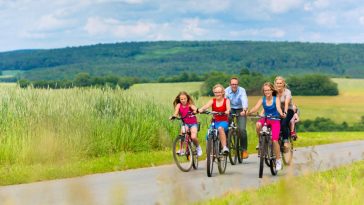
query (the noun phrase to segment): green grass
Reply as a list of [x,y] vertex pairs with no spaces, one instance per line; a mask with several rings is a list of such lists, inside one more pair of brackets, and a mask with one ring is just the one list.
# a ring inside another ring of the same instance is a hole
[[[171,83],[159,84],[143,84],[133,85],[128,91],[120,90],[87,88],[83,89],[55,90],[21,89],[13,85],[0,84],[0,115],[1,119],[0,128],[0,185],[22,183],[50,179],[78,176],[86,174],[105,172],[172,163],[170,151],[171,142],[178,133],[179,122],[172,122],[167,119],[173,112],[172,102],[180,90],[184,90],[190,93],[199,90],[201,83]],[[299,133],[300,139],[295,145],[302,146],[363,139],[363,133]],[[210,121],[210,116],[198,115],[199,120],[202,124],[199,136],[200,141],[205,147],[205,134]],[[248,122],[249,152],[253,154],[257,139],[254,129],[254,122]],[[344,79],[340,84],[345,84],[343,90],[359,86],[348,79]],[[349,115],[356,115],[361,108],[361,102],[351,102],[357,109],[347,113]],[[210,98],[201,97],[196,102],[197,107],[202,105]],[[310,109],[309,105],[301,104],[302,109]],[[122,156],[126,156],[127,161],[122,161]],[[315,114],[320,116],[321,109]],[[306,97],[308,102],[310,102],[311,97]],[[352,95],[358,95],[354,91]],[[306,116],[305,110],[302,116]]]
[[360,161],[351,165],[342,167],[319,173],[312,173],[297,177],[289,176],[282,180],[274,184],[264,186],[258,189],[253,189],[242,192],[237,192],[228,194],[222,197],[212,199],[208,201],[201,202],[198,204],[227,204],[231,205],[236,204],[265,204],[269,205],[282,204],[295,204],[299,205],[308,204],[317,205],[326,204],[331,205],[342,204],[361,205],[364,200],[364,161]]

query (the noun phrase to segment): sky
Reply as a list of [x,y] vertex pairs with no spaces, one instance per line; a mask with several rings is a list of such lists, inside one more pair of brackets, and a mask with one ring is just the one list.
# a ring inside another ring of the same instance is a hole
[[0,0],[0,52],[23,49],[44,49],[70,47],[103,43],[173,40],[239,40],[262,41],[286,41],[340,43],[364,43],[364,1],[360,0]]

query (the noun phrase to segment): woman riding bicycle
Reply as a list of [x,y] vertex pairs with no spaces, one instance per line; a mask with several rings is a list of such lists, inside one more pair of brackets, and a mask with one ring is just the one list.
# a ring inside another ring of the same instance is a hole
[[[263,106],[265,116],[270,116],[274,118],[280,118],[280,116],[284,116],[284,114],[281,109],[279,100],[276,96],[276,91],[274,88],[273,84],[269,82],[266,82],[262,87],[262,91],[264,95],[248,113],[249,114],[256,113],[261,106]],[[271,119],[267,119],[267,122],[268,126],[271,126],[272,135],[272,139],[274,146],[274,151],[276,158],[276,170],[281,170],[282,168],[282,163],[280,155],[280,148],[278,142],[280,130],[280,121],[278,120]],[[258,137],[265,119],[261,118],[256,124],[256,130]]]
[[284,146],[286,150],[289,146],[289,142],[288,138],[290,134],[289,125],[290,121],[292,118],[294,114],[293,108],[292,97],[291,91],[287,88],[287,84],[284,78],[280,76],[277,76],[274,81],[274,86],[277,92],[277,98],[280,100],[281,108],[282,109],[284,114],[285,114],[285,118],[281,120],[281,127],[283,136]]
[[202,155],[202,150],[199,144],[197,136],[198,128],[198,124],[196,116],[194,115],[197,111],[197,109],[191,97],[187,92],[183,91],[176,96],[176,97],[173,103],[174,107],[175,107],[175,111],[172,117],[177,117],[179,114],[181,118],[182,118],[186,125],[186,131],[189,129],[191,133],[191,138],[194,144],[196,145],[197,155],[200,156]]
[[216,115],[214,116],[216,129],[217,128],[218,128],[220,140],[223,147],[223,150],[222,150],[224,154],[228,154],[229,152],[226,141],[226,134],[228,130],[228,117],[230,110],[230,101],[224,97],[225,95],[224,87],[220,84],[218,84],[213,87],[213,92],[215,96],[214,98],[208,101],[209,102],[197,110],[201,113],[205,110],[210,107],[212,107],[212,111],[225,113],[227,115]]

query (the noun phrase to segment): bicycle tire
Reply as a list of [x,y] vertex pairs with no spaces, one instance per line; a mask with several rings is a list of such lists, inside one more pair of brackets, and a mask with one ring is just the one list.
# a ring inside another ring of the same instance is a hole
[[182,171],[187,172],[191,170],[192,166],[193,160],[191,156],[192,152],[191,148],[185,140],[185,137],[180,135],[176,137],[173,143],[173,157],[176,164],[178,168]]
[[218,156],[217,159],[218,166],[218,170],[220,174],[224,174],[226,170],[227,162],[228,155],[224,154],[220,154],[221,149],[219,149],[220,145],[220,143],[221,142],[217,141],[216,140],[215,145],[218,149],[216,149],[217,151]]
[[192,151],[192,160],[193,158],[192,162],[193,160],[192,165],[193,169],[196,169],[194,170],[198,169],[198,159],[197,152],[196,148],[197,149],[195,145],[191,142],[189,143]]
[[237,137],[236,133],[234,129],[230,129],[228,135],[228,146],[230,151],[228,157],[229,155],[229,160],[232,165],[238,164],[237,163],[238,155],[239,155],[238,147],[236,143],[237,141]]
[[268,155],[268,158],[266,158],[268,162],[269,160],[269,165],[271,173],[273,176],[277,175],[276,164],[276,159],[273,154],[274,150],[273,143],[271,139],[269,139],[267,148],[268,152],[267,151]]
[[[266,139],[268,143],[269,142],[267,147],[269,156],[273,156],[273,155],[272,151],[270,147],[272,146],[271,143],[272,145],[272,141],[268,139]],[[266,157],[268,158],[265,158],[265,163],[269,168],[271,165],[270,158]]]
[[270,159],[270,162],[271,166],[270,167],[271,173],[273,176],[277,175],[278,171],[276,169],[276,160],[277,159],[274,158]]
[[264,137],[265,136],[260,136],[259,150],[260,154],[259,172],[259,178],[262,178],[263,175],[264,163],[266,156],[267,153],[265,152],[267,151],[266,148],[266,143]]
[[206,156],[207,167],[206,165],[207,176],[210,177],[212,176],[213,168],[213,164],[215,159],[214,150],[214,146],[213,139],[211,138],[209,138],[207,142],[206,152],[207,158]]
[[293,157],[293,144],[292,139],[293,138],[289,137],[289,147],[287,152],[283,152],[285,151],[284,149],[284,145],[282,145],[281,154],[282,152],[282,157],[284,165],[290,165],[292,161]]
[[236,143],[237,141],[236,145],[237,149],[236,147],[237,153],[237,159],[240,164],[243,162],[243,158],[241,156],[242,150],[243,152],[243,147],[241,145],[241,140],[242,140],[241,138],[242,136],[239,130],[237,130],[236,135]]

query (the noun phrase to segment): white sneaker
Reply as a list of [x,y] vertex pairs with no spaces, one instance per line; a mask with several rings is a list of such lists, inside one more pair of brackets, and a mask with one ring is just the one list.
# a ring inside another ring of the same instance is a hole
[[176,151],[176,154],[182,156],[186,153],[183,152],[185,151],[181,149],[181,150]]
[[196,148],[197,154],[198,157],[202,156],[202,151],[201,146],[199,146]]
[[281,159],[277,160],[276,161],[276,170],[278,171],[282,169],[282,163]]
[[224,154],[228,154],[229,152],[229,150],[227,146],[224,146],[222,151],[223,151]]

